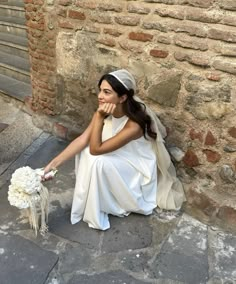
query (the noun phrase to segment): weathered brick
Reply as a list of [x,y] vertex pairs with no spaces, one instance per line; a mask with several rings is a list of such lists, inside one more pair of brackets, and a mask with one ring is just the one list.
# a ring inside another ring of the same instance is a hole
[[56,36],[54,31],[47,31],[47,33],[45,35],[46,38],[49,39],[54,39]]
[[57,13],[57,15],[58,15],[62,17],[66,18],[67,14],[67,10],[65,9],[59,9]]
[[235,227],[236,223],[236,212],[235,208],[233,208],[229,206],[224,206],[220,207],[217,213],[217,217],[224,222],[224,225],[228,224],[231,228]]
[[208,37],[216,40],[220,40],[230,42],[236,42],[236,33],[235,29],[231,29],[227,28],[228,29],[215,27],[214,28],[210,28],[208,32]]
[[45,25],[37,22],[33,22],[31,21],[27,23],[27,26],[30,28],[40,31],[44,31],[45,29]]
[[209,72],[211,73],[207,73],[206,76],[207,79],[213,81],[220,81],[221,79],[221,77],[219,73],[213,72]]
[[196,7],[207,8],[211,7],[212,5],[215,1],[216,0],[188,0],[188,4]]
[[55,89],[54,86],[53,87],[50,83],[46,83],[40,80],[38,82],[37,80],[35,84],[41,88],[46,90],[53,91]]
[[151,3],[158,3],[169,4],[170,5],[175,4],[175,0],[144,0],[144,2]]
[[183,9],[181,8],[178,9],[177,6],[175,9],[167,7],[164,7],[166,8],[160,6],[160,7],[155,10],[155,13],[162,17],[167,17],[183,20],[185,16],[185,13]]
[[129,13],[145,14],[149,14],[150,12],[150,8],[146,7],[141,5],[141,3],[136,4],[132,3],[133,4],[128,4],[127,9]]
[[31,2],[29,3],[32,3],[37,6],[37,5],[42,6],[44,4],[44,0],[34,0]]
[[207,30],[208,30],[207,26],[199,22],[197,26],[196,23],[194,23],[189,21],[185,21],[183,22],[178,22],[171,24],[170,29],[178,33],[179,32],[183,32],[187,33],[192,36],[205,37],[207,36]]
[[112,3],[102,3],[98,5],[98,9],[104,11],[108,11],[121,12],[123,10],[122,5],[120,5]]
[[193,150],[189,149],[188,149],[184,156],[183,161],[185,164],[186,165],[189,167],[194,167],[199,165],[199,161],[197,156]]
[[25,9],[27,12],[31,12],[35,10],[33,9],[36,8],[32,5],[27,5],[25,8]]
[[79,7],[93,10],[97,8],[98,4],[97,5],[96,1],[83,0],[79,0],[75,2],[75,5]]
[[222,19],[223,15],[222,13],[217,13],[213,10],[211,11],[210,9],[209,11],[198,8],[190,8],[185,10],[186,15],[186,19],[189,20],[201,22],[212,23],[218,23]]
[[212,65],[215,69],[223,71],[228,73],[235,74],[236,74],[236,62],[231,60],[226,60],[222,58],[223,59],[217,59],[213,61]]
[[221,159],[221,155],[218,152],[207,149],[204,149],[203,152],[206,156],[207,157],[207,161],[212,163],[216,163]]
[[229,135],[234,138],[236,138],[236,127],[231,127],[228,131]]
[[123,41],[119,41],[119,45],[125,50],[131,51],[133,53],[139,53],[137,54],[143,53],[143,46],[137,45],[137,44],[132,42],[132,43],[126,40],[121,40]]
[[159,23],[161,22],[155,21],[144,21],[142,25],[143,28],[146,29],[151,29],[158,30],[162,32],[166,32],[168,31],[168,27],[167,23],[163,22]]
[[[96,27],[92,25],[93,26],[87,25],[83,27],[83,30],[86,31],[93,33],[101,33],[101,29],[98,27]],[[81,28],[82,30],[82,27]]]
[[217,140],[214,136],[211,131],[208,131],[206,136],[205,138],[205,142],[204,144],[208,146],[211,146],[216,144]]
[[140,17],[138,16],[118,16],[120,17],[115,17],[116,24],[117,23],[121,25],[135,26],[139,24],[140,22]]
[[180,36],[182,37],[176,36],[174,37],[174,41],[177,46],[181,46],[181,47],[194,49],[203,51],[208,50],[208,47],[207,40],[203,39],[196,38],[187,36],[185,35]]
[[154,57],[162,58],[166,58],[168,56],[169,52],[167,51],[162,50],[158,49],[153,49],[151,50],[150,51],[150,55]]
[[223,0],[219,1],[219,3],[220,7],[226,10],[229,10],[236,11],[236,4],[235,0]]
[[55,57],[56,56],[56,52],[55,49],[45,49],[37,51],[42,54],[46,55],[50,57]]
[[151,41],[153,37],[153,35],[145,33],[139,32],[130,32],[129,35],[129,39],[134,40],[146,42],[147,41]]
[[72,4],[72,0],[60,0],[59,3],[59,5],[66,6],[68,6]]
[[79,11],[73,10],[69,10],[68,13],[68,17],[73,19],[84,20],[86,19],[86,17],[84,13]]
[[109,34],[113,36],[118,37],[122,34],[122,32],[117,30],[118,29],[108,28],[104,28],[103,32],[106,34]]
[[189,135],[192,140],[198,139],[200,142],[203,142],[203,133],[195,130],[196,129],[192,129],[189,131]]
[[73,29],[74,27],[72,23],[66,20],[63,21],[61,20],[58,21],[58,26],[61,28],[69,29]]
[[68,130],[68,128],[67,128],[61,124],[59,123],[55,123],[53,127],[53,133],[57,136],[61,138],[66,139],[67,134]]
[[111,24],[112,22],[112,17],[108,15],[104,15],[103,13],[94,13],[90,15],[90,19],[95,22],[106,24]]
[[116,45],[116,41],[112,38],[108,37],[101,37],[97,39],[97,42],[107,46],[114,47]]
[[25,18],[27,22],[28,21],[31,19],[30,14],[26,12],[25,14]]
[[204,192],[205,191],[200,191],[195,189],[195,186],[191,186],[188,191],[187,194],[188,205],[189,203],[191,207],[191,210],[200,210],[202,216],[202,214],[204,214],[204,218],[206,221],[206,218],[211,218],[216,215],[216,213],[218,210],[219,206],[215,201],[214,199],[210,198],[211,197]]

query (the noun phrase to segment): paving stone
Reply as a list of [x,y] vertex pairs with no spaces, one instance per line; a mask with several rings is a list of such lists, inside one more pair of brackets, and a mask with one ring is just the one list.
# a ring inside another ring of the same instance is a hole
[[184,214],[178,225],[161,248],[161,253],[159,254],[150,268],[150,274],[157,278],[170,278],[174,280],[182,281],[185,283],[197,284],[204,283],[208,280],[208,266],[207,243],[207,226],[206,226],[194,219]]
[[65,249],[65,252],[60,255],[60,261],[59,266],[60,272],[61,274],[76,273],[76,271],[81,271],[81,270],[85,271],[89,269],[91,265],[93,254],[82,245],[76,245],[78,246],[71,245],[67,245]]
[[9,183],[7,183],[1,188],[0,193],[0,228],[1,230],[9,232],[21,229],[29,229],[30,227],[27,219],[21,210],[13,206],[11,206],[7,199],[8,195],[8,187]]
[[42,133],[38,138],[34,140],[32,144],[22,153],[20,155],[14,162],[10,164],[10,165],[6,170],[1,176],[0,184],[0,188],[2,187],[5,182],[9,181],[13,172],[18,168],[26,165],[26,164],[29,159],[33,154],[35,152],[42,146],[49,137],[50,135],[46,133]]
[[120,269],[121,267],[119,264],[119,260],[117,259],[117,255],[118,254],[114,253],[101,254],[100,251],[97,251],[94,256],[93,259],[93,261],[90,268],[89,267],[90,274],[95,273],[97,274],[102,273],[105,271],[111,271]]
[[44,167],[47,163],[64,149],[69,143],[69,142],[62,139],[57,138],[53,136],[50,136],[47,141],[40,147],[38,151],[31,156],[27,164],[33,168],[39,168]]
[[223,284],[224,281],[218,278],[212,277],[214,278],[209,279],[206,284]]
[[58,256],[52,252],[44,250],[40,248],[34,244],[18,236],[0,236],[0,252],[1,256],[0,261],[0,283],[11,284],[21,283],[28,284],[43,284],[47,278],[48,274],[57,262],[58,260]]
[[184,283],[199,284],[205,284],[208,278],[208,269],[207,262],[202,260],[198,257],[190,256],[182,254],[178,254],[170,252],[171,253],[162,253],[158,255],[152,266],[150,275],[155,278],[169,278],[174,280],[181,281]]
[[120,262],[124,269],[129,270],[133,272],[144,273],[148,266],[148,261],[154,256],[155,252],[153,249],[153,255],[151,255],[146,252],[137,252],[133,253],[127,252],[123,254],[122,255],[120,258]]
[[136,279],[122,271],[111,271],[113,272],[109,272],[88,276],[90,275],[77,275],[72,278],[68,283],[69,284],[76,284],[80,283],[87,284],[95,284],[93,283],[100,284],[141,284],[148,283]]
[[172,251],[179,254],[184,254],[190,256],[194,256],[198,255],[200,257],[206,257],[207,251],[207,226],[203,224],[195,219],[185,214],[184,214],[177,227],[171,234],[166,242],[162,248],[162,252],[168,252]]
[[230,281],[236,281],[236,236],[229,233],[218,231],[209,230],[209,260],[210,272],[209,272],[212,277],[219,278]]
[[87,223],[86,223],[82,221],[77,224],[73,225],[70,222],[70,212],[68,212],[54,217],[50,217],[49,224],[49,228],[50,232],[62,237],[70,241],[75,242],[81,244],[87,248],[94,249],[99,249],[100,239],[103,234],[103,232],[98,230],[94,230],[94,229],[88,227]]
[[111,228],[106,232],[104,236],[104,240],[102,246],[102,252],[116,252],[129,249],[132,250],[143,248],[150,246],[152,242],[152,229],[150,225],[149,226],[149,221],[150,217],[137,214],[131,214],[127,217],[122,218],[111,216],[110,218]]

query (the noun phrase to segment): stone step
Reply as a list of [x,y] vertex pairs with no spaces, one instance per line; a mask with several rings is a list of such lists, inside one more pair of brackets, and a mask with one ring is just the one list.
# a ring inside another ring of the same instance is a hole
[[0,74],[0,93],[14,98],[21,101],[24,101],[25,98],[29,96],[32,96],[32,90],[31,85],[20,81],[10,77],[3,75]]
[[24,7],[24,0],[16,0],[18,1],[14,0],[0,0],[0,3],[3,4],[14,4],[15,6]]
[[8,17],[0,16],[0,32],[3,33],[7,33],[19,36],[26,37],[27,37],[27,28],[25,24],[26,22],[26,20],[22,18],[14,17]]
[[25,19],[25,10],[23,5],[19,6],[19,4],[17,3],[7,3],[5,4],[0,2],[0,16],[13,17],[21,18]]
[[18,1],[14,0],[0,0],[0,5],[5,5],[19,7],[24,8],[25,4],[24,5],[24,0],[16,0]]
[[2,52],[0,52],[0,74],[5,75],[18,80],[22,81],[26,83],[30,83],[30,67],[29,60],[20,57],[15,55],[10,55],[6,53]]
[[9,34],[4,33],[0,33],[0,52],[2,52],[14,55],[25,58],[25,59],[29,59],[28,48],[28,42],[27,38]]

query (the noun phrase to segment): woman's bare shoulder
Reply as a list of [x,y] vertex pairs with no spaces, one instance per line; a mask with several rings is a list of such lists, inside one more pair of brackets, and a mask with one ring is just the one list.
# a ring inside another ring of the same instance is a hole
[[137,138],[142,136],[143,135],[143,131],[140,125],[136,122],[130,119],[129,118],[124,128],[129,129],[129,131],[131,131],[137,135],[135,135]]

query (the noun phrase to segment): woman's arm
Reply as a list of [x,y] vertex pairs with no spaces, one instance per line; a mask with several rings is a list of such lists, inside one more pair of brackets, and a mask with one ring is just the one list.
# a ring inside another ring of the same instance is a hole
[[92,123],[93,125],[94,118],[93,118],[86,130],[78,137],[74,140],[58,155],[52,160],[49,163],[44,169],[44,173],[46,173],[53,169],[58,167],[64,163],[66,161],[74,156],[80,152],[88,145],[90,138],[92,127]]
[[104,114],[97,111],[95,114],[94,118],[94,122],[92,128],[89,146],[90,144],[90,153],[93,155],[98,155],[114,151],[118,149],[126,144],[131,141],[139,138],[143,135],[141,127],[135,122],[130,120],[126,123],[125,127],[117,134],[113,137],[103,142],[102,141],[102,133],[103,125],[105,117]]

